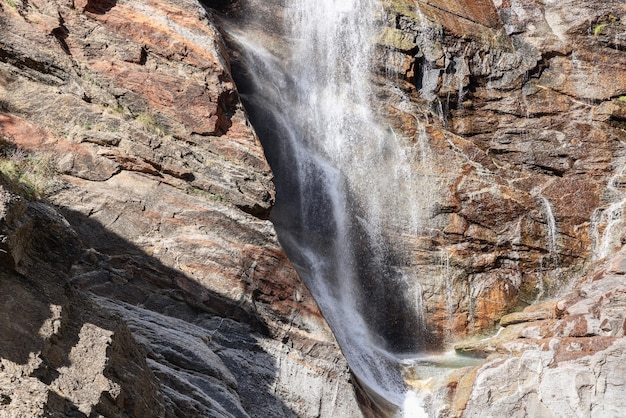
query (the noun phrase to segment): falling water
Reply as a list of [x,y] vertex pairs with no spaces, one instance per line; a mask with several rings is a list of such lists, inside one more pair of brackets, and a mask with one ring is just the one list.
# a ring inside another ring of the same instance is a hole
[[[592,229],[592,235],[595,243],[594,258],[599,259],[604,258],[617,248],[621,247],[621,240],[620,233],[624,226],[623,209],[626,204],[626,200],[622,200],[611,204],[607,209],[597,209],[592,216],[592,221],[594,229]],[[602,224],[604,227],[602,234],[599,233],[598,228]]]
[[442,249],[439,254],[439,282],[442,283],[446,316],[448,327],[445,331],[446,338],[450,338],[454,329],[454,316],[457,307],[455,302],[452,272],[450,264],[451,255],[447,250]]
[[424,408],[424,401],[418,393],[414,391],[408,391],[403,403],[403,412],[401,418],[427,418],[429,417]]
[[612,202],[608,207],[602,208],[597,208],[592,215],[590,233],[594,245],[593,250],[594,259],[600,259],[605,257],[622,245],[622,236],[626,226],[626,222],[623,215],[626,204],[626,194],[624,180],[624,176],[626,173],[626,164],[622,163],[621,168],[609,181],[607,186],[606,193]]
[[548,242],[548,250],[554,262],[556,262],[558,255],[557,230],[556,220],[553,212],[552,207],[548,199],[543,196],[540,197],[543,206],[546,219]]
[[[421,288],[405,270],[403,256],[394,246],[394,239],[402,235],[419,233],[428,211],[418,197],[429,195],[425,182],[413,178],[414,156],[406,141],[383,124],[374,106],[375,98],[370,81],[374,51],[373,40],[377,35],[376,18],[382,12],[374,0],[287,0],[283,22],[285,44],[270,53],[262,38],[230,27],[230,35],[238,43],[243,55],[242,77],[238,82],[251,119],[262,141],[275,177],[277,200],[271,215],[282,245],[314,296],[333,331],[354,374],[373,399],[401,408],[406,399],[415,408],[402,376],[400,361],[417,353],[424,347]],[[414,154],[427,155],[426,144],[422,142]]]

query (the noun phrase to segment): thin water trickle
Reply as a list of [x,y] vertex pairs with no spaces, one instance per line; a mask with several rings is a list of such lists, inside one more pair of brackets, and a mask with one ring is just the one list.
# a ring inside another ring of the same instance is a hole
[[449,327],[444,331],[447,339],[451,339],[454,328],[454,317],[456,310],[456,299],[454,296],[455,291],[454,287],[452,271],[450,264],[451,255],[447,250],[442,249],[439,254],[439,281],[443,287],[444,303],[445,307],[446,319]]
[[612,201],[608,207],[600,207],[595,210],[591,218],[590,235],[593,245],[593,259],[602,259],[618,248],[622,246],[622,240],[626,227],[626,221],[623,216],[626,205],[626,193],[624,181],[624,177],[626,173],[626,163],[620,162],[621,167],[613,177],[609,181],[605,193],[610,201]]
[[548,249],[551,256],[554,262],[556,262],[558,257],[557,226],[555,217],[553,211],[552,206],[547,198],[543,196],[539,196],[542,203],[546,220],[547,229],[548,245]]
[[[624,227],[623,210],[626,203],[626,199],[611,204],[608,208],[595,210],[592,216],[592,236],[594,240],[594,259],[601,259],[609,255],[614,250],[621,246],[621,233]],[[598,232],[600,227],[604,228],[601,234]]]

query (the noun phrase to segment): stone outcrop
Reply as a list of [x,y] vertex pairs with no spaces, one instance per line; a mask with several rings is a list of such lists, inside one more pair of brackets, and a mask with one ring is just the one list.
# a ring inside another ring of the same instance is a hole
[[72,263],[81,255],[77,235],[64,218],[48,205],[28,202],[0,186],[0,285],[3,295],[0,306],[2,340],[0,344],[0,412],[5,417],[42,416],[58,417],[99,415],[108,416],[151,416],[164,414],[165,404],[158,381],[146,362],[146,353],[134,340],[127,326],[108,311],[101,309],[81,293],[68,286],[68,278]]
[[433,398],[434,409],[439,408],[438,414],[433,411],[433,416],[530,416],[555,417],[564,415],[587,416],[620,416],[625,404],[620,394],[624,383],[625,340],[624,335],[624,294],[625,254],[622,250],[603,263],[599,264],[575,284],[574,289],[558,298],[528,308],[523,312],[509,315],[500,322],[504,328],[494,337],[458,345],[456,350],[487,357],[484,364],[472,370],[465,370],[450,379]]
[[[2,342],[15,331],[14,341],[2,345],[0,414],[9,416],[69,415],[138,416],[360,416],[347,365],[307,289],[303,286],[280,247],[268,216],[274,200],[272,177],[256,135],[246,118],[230,75],[229,62],[210,7],[222,8],[221,2],[171,1],[18,1],[0,2],[0,154],[5,160],[44,159],[57,167],[54,181],[45,189],[47,203],[31,203],[9,195],[22,206],[21,213],[3,201],[2,213],[9,232],[2,231],[3,327]],[[15,186],[14,172],[5,172],[7,185]]]

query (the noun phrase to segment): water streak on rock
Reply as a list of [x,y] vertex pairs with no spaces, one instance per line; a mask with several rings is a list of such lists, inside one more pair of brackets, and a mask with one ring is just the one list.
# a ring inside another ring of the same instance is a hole
[[601,259],[607,256],[622,245],[621,238],[624,231],[625,225],[623,214],[623,210],[626,203],[626,194],[624,190],[623,177],[626,170],[626,165],[623,165],[613,177],[609,181],[607,186],[606,193],[612,201],[608,207],[600,207],[596,209],[592,215],[590,233],[594,245],[593,250],[593,255],[594,259]]

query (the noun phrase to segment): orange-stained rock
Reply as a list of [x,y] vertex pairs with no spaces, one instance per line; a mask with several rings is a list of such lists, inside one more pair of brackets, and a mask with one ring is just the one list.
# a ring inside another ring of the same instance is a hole
[[[483,26],[494,28],[498,28],[501,24],[499,16],[493,2],[488,0],[480,0],[476,1],[468,0],[418,0],[418,7],[421,7],[422,5],[431,6],[444,12],[448,13],[458,19],[465,19]],[[443,25],[446,26],[444,21]]]
[[[598,264],[568,292],[562,295],[561,299],[537,303],[516,314],[503,316],[501,323],[506,327],[492,337],[457,345],[457,351],[472,355],[489,355],[485,364],[462,373],[463,378],[474,384],[469,393],[461,387],[454,385],[450,394],[450,386],[437,388],[437,392],[451,397],[450,407],[457,415],[482,413],[486,410],[498,414],[533,405],[528,396],[551,393],[542,403],[545,413],[558,411],[563,401],[580,382],[584,381],[601,389],[588,398],[578,400],[584,404],[596,399],[603,399],[607,408],[613,410],[622,406],[623,402],[612,387],[595,386],[606,377],[613,381],[621,381],[625,351],[623,304],[625,297],[621,265],[624,261],[624,248],[606,262]],[[503,401],[480,404],[488,387],[497,387]],[[531,386],[518,386],[520,379],[530,379],[535,383]],[[587,375],[591,370],[597,370],[599,375]],[[454,384],[459,377],[451,376],[450,381]],[[511,379],[518,383],[511,386]],[[519,395],[513,388],[523,392]]]
[[[601,382],[624,386],[623,256],[617,255],[605,272],[601,267],[562,296],[554,316],[538,314],[537,299],[556,295],[585,269],[609,228],[608,208],[626,199],[624,183],[626,66],[623,7],[617,2],[581,2],[432,0],[415,2],[400,0],[391,14],[379,17],[398,42],[380,43],[374,101],[415,163],[416,183],[429,187],[414,199],[425,199],[425,220],[419,232],[396,225],[388,231],[390,259],[421,282],[426,322],[437,348],[514,321],[496,338],[465,345],[465,351],[496,356],[482,370],[475,369],[443,390],[453,416],[509,416],[522,410],[537,416],[562,413],[558,402],[577,399],[581,414],[590,411],[588,387],[597,389],[595,406],[609,408],[622,394]],[[72,271],[72,286],[109,300],[101,304],[126,320],[158,364],[159,380],[174,388],[188,365],[186,357],[160,358],[160,353],[185,352],[189,344],[208,357],[227,354],[231,364],[239,364],[241,345],[250,348],[248,362],[261,382],[246,402],[269,399],[252,412],[274,417],[286,398],[291,409],[309,405],[312,416],[331,416],[334,399],[348,399],[333,415],[347,416],[356,410],[344,363],[312,299],[295,274],[266,219],[275,199],[271,172],[230,77],[229,58],[211,13],[194,1],[31,0],[0,3],[0,134],[24,151],[49,153],[64,174],[65,187],[49,199],[60,207],[86,248]],[[229,393],[254,381],[245,370],[233,378],[227,368],[200,362],[192,364],[220,378]],[[613,245],[619,247],[626,236],[624,224],[614,228]],[[275,1],[262,6],[277,17],[283,12]],[[277,28],[265,26],[259,36],[277,37]],[[602,378],[594,381],[587,373],[591,364]],[[599,416],[612,416],[609,409],[592,411]],[[318,390],[300,389],[311,381]],[[504,316],[530,305],[524,313]]]
[[[405,94],[393,96],[388,89],[378,95],[385,101],[388,117],[405,138],[420,147],[428,146],[428,170],[420,160],[415,169],[440,187],[432,194],[431,217],[428,221],[428,247],[407,245],[423,285],[428,324],[448,340],[451,328],[468,334],[492,327],[500,316],[557,290],[582,265],[609,227],[603,215],[609,206],[625,198],[619,174],[623,164],[624,125],[619,96],[624,95],[623,77],[624,55],[615,36],[624,26],[617,7],[606,3],[592,10],[574,0],[559,4],[500,2],[418,1],[419,14],[410,4],[392,2],[385,7],[394,17],[384,22],[394,30],[416,35],[415,73],[393,83]],[[399,51],[394,49],[390,70],[401,77]],[[622,224],[614,228],[614,246],[625,240]],[[434,268],[423,266],[428,263],[446,263],[444,267]],[[395,99],[404,105],[401,112],[393,104]],[[411,97],[413,107],[406,106],[405,97]]]

